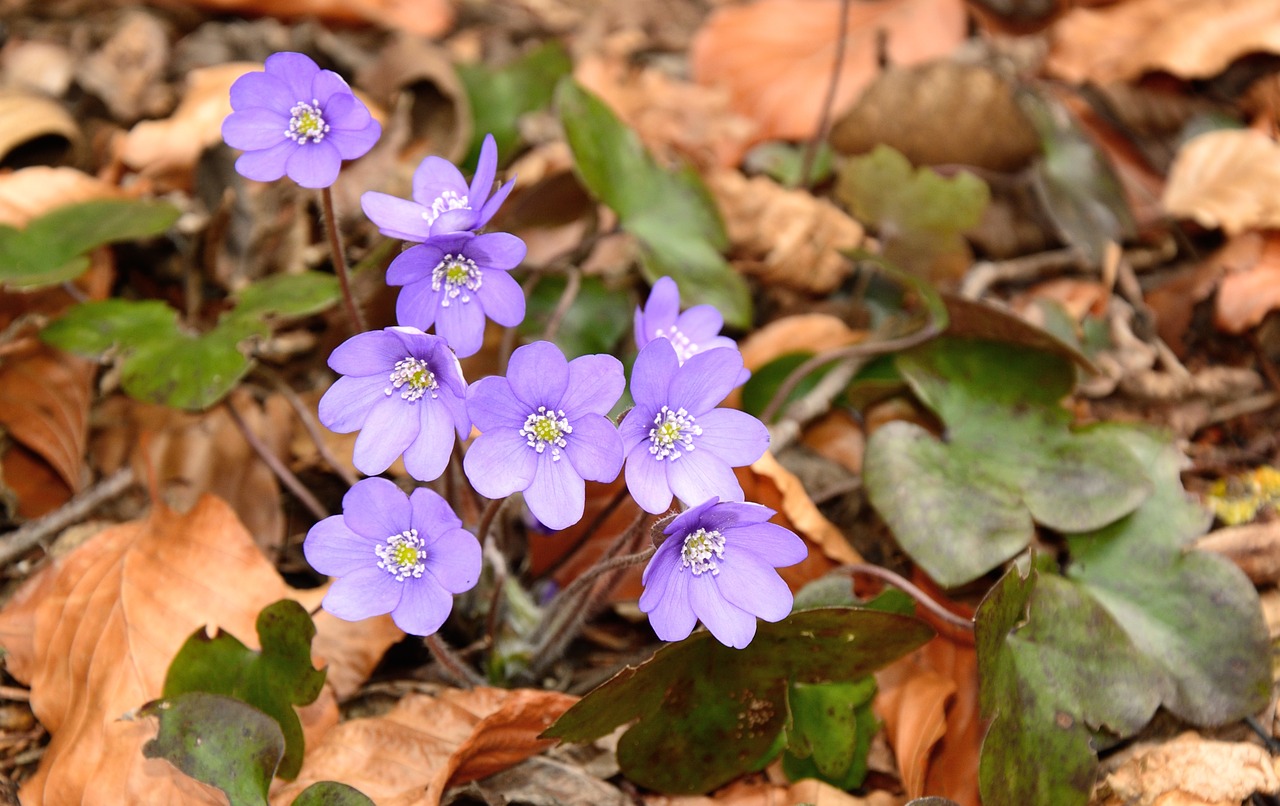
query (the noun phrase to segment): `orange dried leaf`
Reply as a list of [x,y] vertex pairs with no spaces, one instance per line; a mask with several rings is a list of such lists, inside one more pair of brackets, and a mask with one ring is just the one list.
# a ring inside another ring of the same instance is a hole
[[904,799],[881,790],[873,791],[865,797],[855,796],[815,779],[807,779],[788,785],[779,785],[756,779],[734,782],[710,796],[675,796],[653,795],[644,798],[645,806],[792,806],[796,804],[810,804],[814,806],[900,806]]
[[734,109],[759,123],[759,139],[806,139],[816,132],[834,65],[838,38],[846,36],[846,49],[832,111],[837,114],[848,108],[881,69],[881,52],[890,64],[911,65],[947,55],[966,38],[967,14],[961,0],[882,0],[872,3],[853,3],[845,31],[839,32],[840,0],[765,0],[747,5],[722,7],[713,12],[694,38],[691,55],[694,76],[700,83],[727,87]]
[[0,365],[0,423],[11,437],[42,457],[58,475],[70,492],[78,491],[83,483],[83,460],[88,433],[88,417],[92,394],[93,366],[91,362],[65,354],[40,343],[20,354],[7,357]]
[[1253,228],[1280,227],[1280,199],[1274,191],[1280,184],[1280,144],[1258,132],[1250,130],[1219,130],[1193,137],[1178,152],[1171,167],[1162,202],[1165,209],[1174,216],[1191,218],[1206,228],[1220,227],[1230,236]]
[[[1259,324],[1268,313],[1280,307],[1280,231],[1264,233],[1247,233],[1228,243],[1220,252],[1232,248],[1233,243],[1240,242],[1234,253],[1238,258],[1247,249],[1251,259],[1244,265],[1227,265],[1219,286],[1215,307],[1214,322],[1220,328],[1231,333],[1242,333]],[[1223,261],[1211,259],[1215,265],[1223,265]]]
[[63,167],[31,166],[0,177],[0,224],[22,228],[32,219],[61,206],[98,199],[122,196],[123,192],[116,186],[73,168]]
[[376,24],[389,30],[429,38],[439,37],[451,28],[454,17],[452,7],[448,0],[350,0],[196,0],[195,5],[221,12],[238,12],[271,17],[297,18],[312,17],[339,22],[363,22]]

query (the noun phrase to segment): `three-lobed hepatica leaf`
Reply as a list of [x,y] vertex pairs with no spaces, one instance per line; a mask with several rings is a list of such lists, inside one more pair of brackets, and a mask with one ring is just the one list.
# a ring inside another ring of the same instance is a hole
[[1141,462],[1155,490],[1133,514],[1093,532],[1068,536],[1066,578],[1042,566],[1025,572],[1012,568],[979,607],[976,620],[983,717],[993,720],[983,745],[980,774],[983,802],[992,806],[1068,806],[1087,803],[1097,776],[1096,748],[1139,732],[1160,705],[1195,725],[1218,726],[1257,711],[1267,704],[1271,684],[1268,635],[1255,589],[1238,569],[1222,557],[1184,549],[1209,524],[1206,513],[1186,498],[1177,472],[1182,458],[1166,441],[1144,430],[1125,426],[1106,426]]
[[572,706],[542,737],[587,742],[638,719],[619,740],[617,755],[621,770],[634,782],[665,793],[696,793],[711,790],[746,772],[760,769],[782,750],[789,713],[787,694],[791,682],[808,684],[858,680],[925,643],[934,632],[914,617],[860,608],[826,607],[798,612],[775,624],[761,623],[753,642],[741,651],[723,646],[704,630],[659,650],[650,661],[623,671]]
[[315,635],[315,626],[303,607],[293,600],[282,600],[265,608],[258,616],[257,627],[261,651],[251,650],[235,637],[220,631],[210,638],[202,628],[191,636],[171,662],[164,685],[163,696],[170,699],[194,691],[233,697],[254,707],[273,718],[279,725],[286,743],[278,774],[289,781],[295,778],[301,766],[304,748],[302,726],[294,707],[310,704],[319,696],[326,674],[312,667],[311,642]]
[[23,289],[33,289],[74,279],[89,267],[88,252],[102,245],[151,237],[163,233],[178,219],[179,209],[163,201],[128,199],[99,199],[62,206],[31,221],[23,230],[0,224],[0,285]]
[[1074,385],[1074,368],[1064,357],[1001,342],[944,337],[896,357],[898,370],[920,400],[940,418],[946,429],[942,441],[918,425],[903,421],[891,422],[874,432],[867,446],[865,476],[869,498],[909,555],[934,579],[947,588],[973,581],[1023,550],[1030,543],[1037,523],[1059,531],[1078,532],[1102,527],[1133,511],[1148,495],[1152,486],[1139,462],[1116,432],[1097,428],[1071,429],[1069,413],[1059,403]]
[[720,254],[728,247],[728,239],[715,202],[694,171],[687,168],[673,173],[658,166],[633,131],[626,127],[602,101],[566,77],[557,87],[555,100],[580,179],[593,196],[616,212],[623,228],[637,237],[644,250],[644,272],[651,283],[662,276],[671,276],[679,286],[681,297],[687,304],[712,304],[720,311],[729,325],[748,328],[752,318],[750,294],[744,280]]
[[248,338],[270,336],[270,319],[306,316],[331,306],[339,297],[336,277],[312,271],[301,274],[272,276],[242,290],[236,307],[222,316],[216,327],[202,334],[191,334],[179,323],[177,311],[159,301],[105,300],[76,305],[41,333],[44,342],[79,355],[99,359],[116,352],[121,358],[121,382],[125,392],[136,398],[186,410],[203,411],[223,398],[253,366],[239,345]]

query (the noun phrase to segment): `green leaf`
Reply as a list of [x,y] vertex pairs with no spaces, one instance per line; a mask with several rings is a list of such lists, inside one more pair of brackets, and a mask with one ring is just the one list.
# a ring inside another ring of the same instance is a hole
[[41,333],[41,339],[53,346],[81,356],[97,359],[117,347],[151,341],[162,342],[179,338],[177,311],[159,300],[141,301],[110,299],[83,303],[71,308],[59,319],[49,324]]
[[218,402],[237,385],[252,367],[251,361],[237,348],[245,333],[227,328],[216,328],[210,332],[197,336],[178,333],[169,341],[148,340],[130,352],[121,365],[121,381],[124,391],[135,398],[189,411],[203,411]]
[[1134,648],[1110,614],[1078,587],[1061,578],[1034,568],[1024,576],[1015,566],[990,592],[976,613],[976,638],[980,675],[980,705],[983,718],[992,720],[983,744],[979,773],[982,801],[988,806],[1082,806],[1088,802],[1096,777],[1096,759],[1092,732],[1105,730],[1114,736],[1132,735],[1150,719],[1160,701],[1160,692],[1148,685],[1159,670]]
[[885,259],[914,273],[929,277],[953,276],[957,267],[966,269],[972,253],[960,234],[978,225],[990,199],[987,184],[971,173],[961,171],[948,179],[927,166],[915,170],[904,155],[883,143],[867,154],[846,160],[840,169],[836,193],[854,216],[880,233]]
[[251,284],[240,292],[235,308],[226,317],[261,319],[268,317],[304,317],[325,310],[338,302],[341,294],[337,276],[319,272],[309,271],[298,274],[271,276]]
[[233,697],[255,707],[277,721],[285,739],[286,749],[278,773],[283,778],[293,780],[301,767],[304,745],[301,723],[293,706],[310,704],[319,696],[326,674],[311,665],[311,644],[316,629],[304,608],[293,600],[282,600],[264,608],[257,620],[257,630],[262,651],[251,650],[232,635],[219,631],[210,639],[202,628],[189,638],[172,661],[166,677],[163,693],[167,699],[190,692],[203,692]]
[[926,642],[934,633],[926,624],[912,617],[864,609],[835,607],[801,611],[776,624],[760,623],[754,641],[742,651],[724,647],[704,629],[678,643],[665,646],[644,664],[626,669],[572,706],[543,736],[574,741],[590,741],[635,720],[618,744],[618,762],[629,780],[664,793],[706,792],[748,771],[760,769],[780,750],[787,718],[787,689],[790,682],[817,683],[858,680]]
[[234,698],[199,692],[190,692],[177,697],[151,701],[139,710],[140,715],[159,717],[159,734],[143,746],[143,753],[148,758],[164,758],[190,777],[222,790],[227,796],[232,806],[266,806],[269,784],[286,745],[277,722],[260,711]]
[[[597,277],[585,277],[582,281],[575,299],[565,312],[552,341],[571,359],[585,354],[612,353],[631,324],[633,306],[627,295],[610,289]],[[526,317],[518,328],[522,335],[540,337],[558,305],[567,285],[566,277],[549,277],[539,281],[529,298]]]
[[128,199],[100,199],[63,206],[33,220],[22,230],[0,225],[0,285],[28,289],[55,284],[75,278],[90,265],[84,254],[102,245],[151,237],[166,231],[178,218],[179,210],[166,202]]
[[[804,157],[809,145],[778,141],[768,141],[753,147],[744,157],[743,166],[747,173],[763,173],[786,187],[798,187],[801,183]],[[824,184],[832,176],[834,151],[826,141],[819,144],[809,171],[808,186]]]
[[1184,549],[1206,531],[1212,516],[1186,494],[1179,478],[1184,458],[1168,441],[1136,428],[1117,426],[1112,428],[1145,465],[1155,491],[1132,515],[1091,533],[1068,536],[1069,563],[1065,572],[1117,620],[1135,646],[1161,669],[1149,685],[1162,693],[1162,704],[1180,718],[1197,725],[1218,726],[1260,711],[1268,701],[1271,681],[1268,632],[1255,587],[1238,567],[1220,555]]
[[650,283],[662,276],[671,276],[678,284],[684,304],[712,304],[718,308],[729,325],[744,328],[751,326],[751,298],[745,280],[733,270],[720,253],[729,245],[715,202],[694,171],[687,168],[671,174],[657,165],[633,131],[626,127],[603,102],[570,79],[562,79],[556,91],[556,102],[580,179],[593,196],[616,212],[624,229],[637,236],[644,250],[643,270]]
[[1141,465],[1115,431],[1070,428],[1070,414],[1058,403],[1074,385],[1074,369],[1068,361],[1052,354],[997,342],[944,337],[897,356],[898,369],[918,397],[946,425],[945,442],[915,424],[900,420],[883,426],[869,439],[865,461],[865,480],[870,501],[888,523],[900,544],[929,575],[946,587],[969,583],[1022,551],[1032,539],[1036,522],[1060,531],[1082,531],[1101,527],[1135,510],[1152,488]]
[[331,781],[322,781],[310,785],[292,801],[292,806],[374,806],[374,801],[353,787],[342,783]]
[[551,101],[557,82],[572,71],[572,62],[559,42],[549,41],[506,66],[498,69],[491,69],[483,65],[458,65],[457,72],[469,97],[473,120],[473,137],[469,152],[462,162],[475,165],[485,135],[491,133],[494,137],[500,159],[506,160],[513,156],[520,142],[519,119],[523,115],[546,107]]
[[788,732],[788,747],[783,759],[784,770],[791,781],[808,777],[817,778],[846,791],[861,785],[867,773],[867,758],[872,738],[880,727],[870,705],[877,689],[875,678],[868,676],[851,682],[812,684],[794,682],[790,685],[788,702],[793,720]]

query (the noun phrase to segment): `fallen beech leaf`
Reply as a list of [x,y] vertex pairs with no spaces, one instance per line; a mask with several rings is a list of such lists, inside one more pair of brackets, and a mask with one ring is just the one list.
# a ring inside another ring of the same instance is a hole
[[807,426],[801,437],[801,441],[817,454],[839,464],[855,474],[861,474],[866,438],[865,432],[860,423],[844,410],[833,410]]
[[677,796],[649,795],[644,798],[645,806],[790,806],[794,804],[809,804],[813,806],[901,806],[904,799],[882,790],[874,791],[864,798],[847,793],[816,779],[808,779],[789,785],[780,785],[757,779],[750,779],[735,782],[718,791],[712,796]]
[[388,30],[401,32],[427,38],[439,37],[450,29],[454,18],[452,6],[447,0],[195,0],[194,5],[221,12],[237,12],[274,17],[315,17],[330,21],[374,23]]
[[1221,73],[1233,60],[1253,52],[1280,53],[1280,6],[1270,0],[1131,0],[1100,8],[1075,7],[1051,29],[1052,50],[1045,67],[1058,76],[1074,83],[1106,83],[1133,79],[1149,71],[1163,70],[1182,78],[1206,78]]
[[[695,37],[691,51],[693,75],[701,83],[727,87],[734,109],[758,122],[757,138],[803,140],[815,134],[833,68],[838,37],[840,0],[763,0],[744,6],[723,6],[712,13]],[[892,65],[916,64],[949,54],[966,36],[967,14],[960,0],[882,0],[876,3],[853,3],[844,34],[846,51],[832,108],[836,113],[846,110],[878,73],[882,56]]]
[[[1214,314],[1214,324],[1230,333],[1242,333],[1259,324],[1268,313],[1280,306],[1280,232],[1246,233],[1228,243],[1221,251],[1228,250],[1236,240],[1241,248],[1231,256],[1248,254],[1249,262],[1244,264],[1228,265],[1219,285]],[[1218,265],[1223,265],[1222,261],[1214,261]]]
[[85,446],[87,441],[89,408],[92,398],[93,363],[65,354],[36,342],[27,350],[6,357],[0,365],[0,423],[10,437],[26,446],[50,464],[71,493],[82,487]]
[[[817,354],[824,351],[857,343],[865,338],[864,334],[853,330],[838,317],[822,313],[809,313],[788,316],[777,319],[750,333],[740,344],[745,367],[754,372],[774,360],[784,355],[801,352]],[[728,405],[740,406],[741,388],[733,390],[728,399]]]
[[1273,794],[1280,790],[1280,779],[1266,750],[1255,744],[1207,740],[1193,732],[1187,732],[1164,744],[1148,745],[1138,750],[1100,785],[1097,793],[1104,796],[1100,806],[1235,806],[1256,793]]
[[437,696],[409,695],[384,716],[346,721],[329,732],[321,743],[309,750],[299,779],[274,791],[271,803],[284,806],[311,783],[331,778],[355,787],[382,806],[407,806],[411,804],[436,804],[446,788],[501,771],[555,744],[536,737],[578,699],[558,692],[531,690],[505,690],[482,687],[468,691],[449,689]]
[[123,192],[116,186],[73,168],[62,167],[33,166],[0,176],[0,224],[21,228],[33,218],[67,204],[123,196]]
[[[30,670],[31,707],[53,738],[35,774],[21,788],[23,801],[55,803],[129,803],[218,802],[191,799],[194,784],[165,763],[142,758],[141,745],[155,732],[153,723],[118,721],[121,715],[160,695],[169,662],[194,629],[213,623],[248,643],[256,641],[255,618],[264,606],[288,595],[289,589],[226,504],[208,495],[184,516],[157,505],[146,519],[105,529],[50,568],[53,577],[38,605],[0,612],[0,639],[14,631],[21,636],[34,619],[30,657],[20,658],[16,668]],[[299,713],[310,743],[337,720],[336,701],[331,690]],[[10,652],[26,647],[24,640],[8,645]]]
[[1227,235],[1235,235],[1252,228],[1280,227],[1280,202],[1273,190],[1280,185],[1280,145],[1267,136],[1253,130],[1216,130],[1194,137],[1182,146],[1171,165],[1162,203],[1166,211],[1174,216],[1191,218],[1206,228],[1220,227]]

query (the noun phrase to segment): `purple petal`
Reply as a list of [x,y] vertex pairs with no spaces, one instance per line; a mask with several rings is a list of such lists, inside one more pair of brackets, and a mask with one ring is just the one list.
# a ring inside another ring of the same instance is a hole
[[413,199],[429,210],[435,201],[446,191],[453,191],[459,198],[468,196],[469,189],[459,170],[450,162],[438,156],[428,156],[419,165],[414,174],[412,185],[412,193]]
[[594,415],[585,415],[572,420],[573,433],[567,439],[567,446],[564,450],[578,476],[584,479],[600,482],[611,482],[616,478],[623,465],[622,443],[617,430],[606,417]]
[[704,574],[691,580],[689,587],[689,600],[694,613],[711,632],[716,639],[727,646],[739,649],[748,646],[756,631],[756,620],[755,616],[726,601],[718,590],[717,579],[709,574]]
[[623,442],[624,452],[629,455],[635,447],[646,442],[646,454],[649,435],[656,414],[651,409],[639,405],[629,410],[624,416],[619,426],[619,433]]
[[286,171],[290,177],[301,186],[312,189],[330,187],[336,179],[340,170],[342,160],[337,148],[325,140],[300,145],[287,160]]
[[651,514],[661,514],[671,506],[672,492],[671,487],[667,479],[667,461],[658,461],[649,451],[646,443],[632,449],[627,455],[624,475],[627,487],[633,498],[640,507]]
[[440,298],[443,292],[432,290],[430,280],[425,280],[405,284],[397,298],[396,313],[398,323],[403,326],[411,326],[425,331],[435,323],[439,309]]
[[451,611],[453,601],[453,597],[425,574],[421,579],[408,579],[403,582],[403,593],[397,606],[391,611],[392,619],[399,628],[409,634],[421,636],[431,635],[441,627]]
[[[320,69],[312,79],[308,94],[298,100],[318,100],[323,108],[323,113],[327,123],[332,126],[347,113],[347,108],[340,106],[335,110],[332,105],[344,97],[355,100],[350,87],[344,79],[334,71]],[[358,128],[365,124],[361,123],[353,127]],[[363,108],[363,103],[356,102]]]
[[642,318],[642,330],[646,343],[655,338],[658,330],[666,330],[676,323],[679,312],[679,292],[677,284],[672,278],[664,276],[655,282],[644,306]]
[[498,376],[486,376],[470,386],[467,393],[467,410],[476,427],[483,433],[505,429],[514,432],[521,428],[532,411],[528,406],[515,398],[506,379]]
[[583,516],[585,500],[585,483],[575,472],[571,464],[563,458],[557,461],[552,458],[549,451],[539,457],[533,481],[524,492],[525,501],[531,513],[550,530],[559,530],[577,523]]
[[709,450],[732,467],[749,465],[761,457],[769,445],[768,429],[755,417],[739,410],[720,408],[705,412],[697,416],[697,425],[702,428],[702,434],[694,438],[696,450]]
[[559,407],[578,416],[584,413],[607,415],[620,398],[625,387],[625,375],[621,361],[610,355],[595,354],[578,357],[568,364],[568,384]]
[[688,359],[672,379],[668,391],[667,403],[672,409],[683,408],[695,416],[700,416],[724,400],[732,389],[743,366],[741,354],[737,350],[723,349],[713,349],[695,354]]
[[[675,322],[676,328],[693,343],[697,350],[704,350],[710,347],[709,341],[718,336],[723,326],[723,317],[717,309],[710,305],[696,305],[687,310],[678,317]],[[730,339],[730,345],[736,346]]]
[[713,497],[725,501],[743,501],[744,494],[732,470],[722,459],[708,452],[695,449],[682,454],[679,459],[671,462],[667,472],[667,478],[673,492],[684,504],[691,505],[695,502],[703,502]]
[[482,205],[482,200],[487,199],[491,190],[496,173],[497,163],[497,155],[496,142],[491,134],[487,134],[483,142],[478,159],[476,171],[469,189],[469,196],[472,208],[478,208]]
[[418,408],[417,414],[420,426],[417,436],[404,450],[403,456],[405,467],[411,477],[419,481],[427,482],[439,478],[447,466],[452,454],[455,436],[454,420],[440,399],[431,399],[429,395],[412,404]]
[[518,266],[527,254],[527,248],[523,240],[514,235],[502,231],[477,235],[467,243],[463,253],[482,267],[509,270]]
[[399,534],[410,527],[411,510],[407,496],[392,482],[383,478],[368,478],[358,482],[350,488],[343,498],[343,517],[347,526],[361,536],[380,542],[391,536]]
[[396,395],[386,397],[372,408],[356,441],[353,456],[353,465],[366,475],[374,475],[384,472],[409,446],[418,436],[420,425],[417,417],[405,415],[411,414],[406,408],[411,405]]
[[486,269],[483,273],[483,282],[480,288],[475,292],[475,296],[479,299],[485,314],[496,323],[505,327],[514,327],[524,320],[526,309],[526,302],[523,290],[517,282],[504,271]]
[[647,589],[641,597],[639,606],[642,611],[647,611],[651,625],[659,638],[665,641],[678,641],[688,637],[696,624],[697,617],[690,603],[689,591],[692,575],[678,570],[668,575],[668,582],[661,596],[650,596]]
[[272,147],[287,139],[285,133],[288,128],[288,117],[271,108],[252,108],[242,111],[234,112],[223,120],[221,132],[223,139],[230,147],[245,150],[259,150]]
[[294,52],[277,52],[267,58],[264,65],[266,73],[280,78],[287,86],[293,102],[312,100],[311,88],[313,80],[320,68],[312,59],[303,54]]
[[464,472],[476,492],[487,498],[496,500],[528,488],[533,481],[537,468],[537,454],[515,430],[500,429],[491,432],[487,432],[478,437],[468,450],[464,458]]
[[419,531],[421,537],[429,545],[435,538],[431,535],[439,535],[449,531],[461,528],[461,521],[442,496],[429,488],[417,487],[410,496],[411,525]]
[[461,296],[449,300],[442,292],[435,324],[436,332],[447,340],[457,356],[462,359],[478,352],[483,344],[485,325],[485,316],[480,302],[474,299],[464,302]]
[[760,560],[754,555],[738,551],[736,546],[726,539],[725,558],[721,564],[721,572],[715,579],[720,595],[729,603],[744,611],[770,622],[776,622],[789,615],[793,604],[793,597],[789,588],[773,567]]
[[447,592],[457,594],[466,592],[475,586],[481,573],[482,561],[481,546],[475,537],[465,530],[459,528],[445,531],[435,540],[427,545],[427,570]]
[[289,158],[300,147],[294,142],[286,138],[277,145],[267,149],[246,152],[239,157],[235,164],[236,171],[246,178],[257,181],[268,182],[277,180],[284,176]]
[[[387,236],[412,241],[423,241],[429,236],[429,226],[422,217],[423,209],[421,205],[380,192],[368,191],[361,195],[361,207],[367,217]],[[402,284],[388,279],[387,283]]]
[[298,99],[294,98],[287,84],[279,77],[262,72],[257,71],[244,74],[235,80],[230,89],[229,95],[232,108],[237,111],[259,108],[269,109],[286,116]]
[[710,530],[724,531],[728,529],[746,527],[766,522],[777,513],[768,507],[752,502],[715,502],[714,506],[708,508],[698,517],[698,522],[701,527]]
[[[445,253],[436,243],[426,243],[411,247],[396,256],[388,268],[385,281],[390,285],[406,285],[416,282],[429,281],[435,268],[441,263]],[[394,201],[403,204],[413,204],[396,199]]]
[[717,498],[712,497],[684,510],[664,529],[664,534],[669,537],[680,536],[680,538],[700,528],[704,528],[704,519],[712,512],[723,509],[724,505]]
[[345,376],[337,380],[323,395],[318,406],[318,413],[321,423],[336,433],[350,433],[362,427],[373,407],[386,398],[385,390],[388,384],[386,377],[375,375],[361,378]]
[[674,347],[665,339],[655,339],[647,344],[640,352],[633,366],[631,378],[631,393],[638,407],[643,406],[656,412],[664,405],[671,405],[668,389],[680,365]]
[[376,566],[376,556],[371,553],[373,557],[368,566],[334,581],[322,601],[324,609],[343,620],[358,621],[391,612],[401,600],[402,583],[397,583],[391,575]]
[[569,377],[568,363],[563,354],[555,345],[545,341],[540,341],[518,347],[510,358],[507,376],[512,392],[518,400],[528,406],[530,413],[542,405],[550,409],[557,409],[561,400],[565,395]]
[[331,144],[338,151],[341,158],[345,160],[357,159],[365,154],[374,146],[381,135],[381,126],[375,121],[371,121],[366,127],[356,130],[333,130],[326,136],[325,141]]
[[485,226],[505,201],[513,189],[515,183],[513,178],[501,186],[485,203],[478,213],[475,225],[477,229]]
[[727,545],[735,546],[735,552],[749,553],[761,561],[776,568],[789,566],[803,561],[808,555],[808,547],[804,541],[791,531],[772,523],[761,523],[754,525],[722,529]]
[[643,571],[642,580],[643,589],[640,606],[642,611],[650,609],[645,606],[663,597],[672,577],[680,571],[680,549],[673,543],[660,546]]
[[309,531],[305,539],[303,549],[308,563],[319,573],[334,576],[344,576],[375,561],[374,541],[356,534],[347,527],[341,515],[334,515],[317,522]]
[[348,339],[333,350],[328,361],[329,367],[340,374],[350,376],[389,375],[394,368],[395,364],[409,355],[402,340],[394,333],[384,330],[361,333]]
[[641,306],[636,306],[633,316],[633,335],[637,349],[643,349],[653,338],[646,333],[644,322],[644,316]]
[[470,208],[466,207],[443,211],[432,223],[431,230],[433,236],[456,234],[471,234],[477,227],[478,213]]

